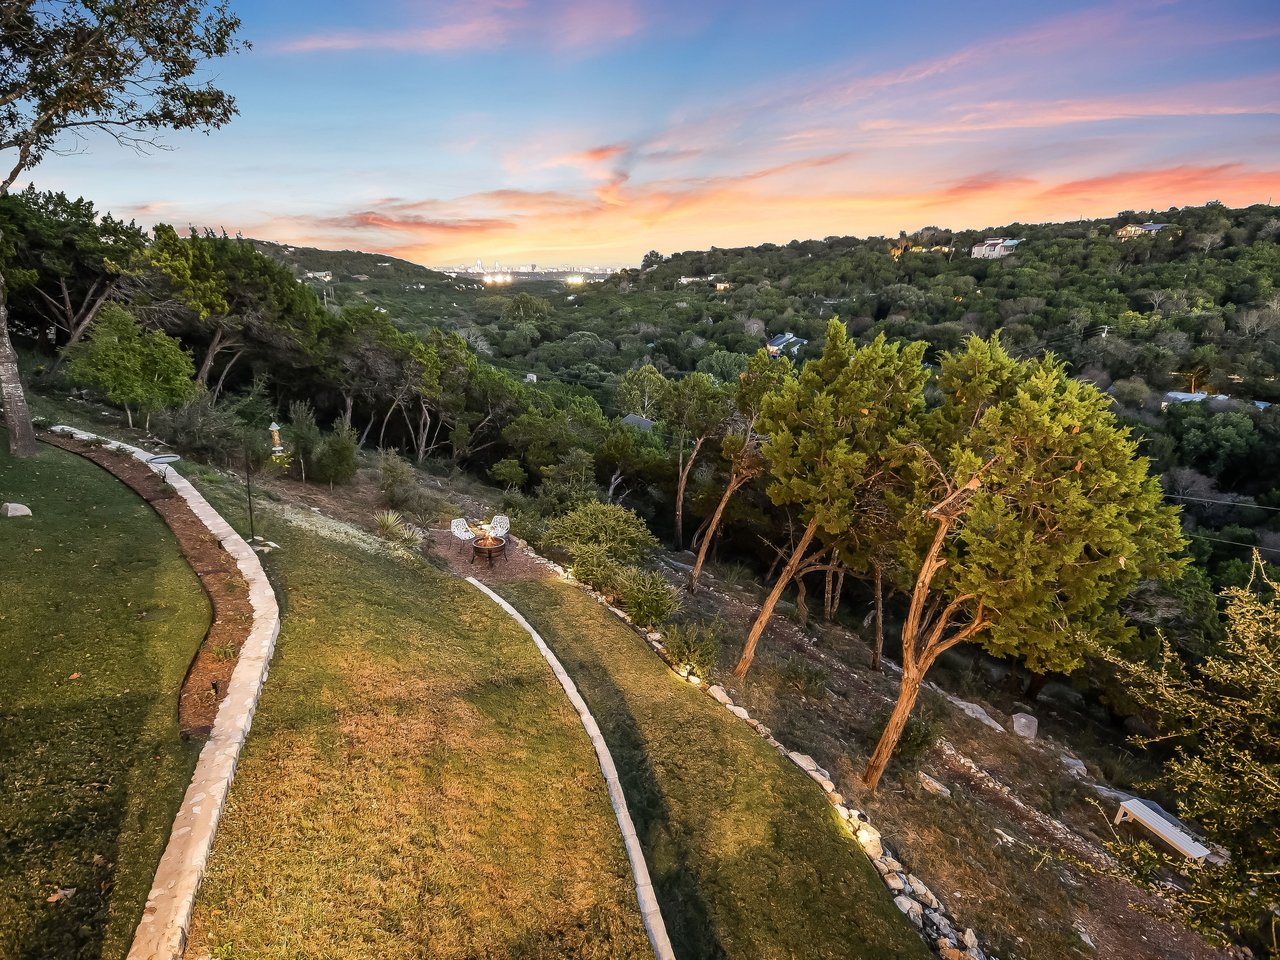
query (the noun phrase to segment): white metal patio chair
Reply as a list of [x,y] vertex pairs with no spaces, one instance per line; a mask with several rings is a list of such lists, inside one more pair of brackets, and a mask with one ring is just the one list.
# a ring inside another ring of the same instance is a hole
[[460,551],[467,544],[476,539],[477,534],[471,529],[466,518],[456,518],[451,521],[450,529],[453,536],[459,541]]
[[489,534],[494,537],[505,537],[510,529],[510,521],[508,515],[495,515],[487,526]]

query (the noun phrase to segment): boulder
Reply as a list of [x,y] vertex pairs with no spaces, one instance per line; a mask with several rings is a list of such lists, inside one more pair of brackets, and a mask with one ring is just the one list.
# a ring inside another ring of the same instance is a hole
[[733,705],[728,705],[728,710],[741,720],[749,720],[750,718],[748,711],[744,707]]
[[835,793],[834,783],[819,769],[806,771],[810,777],[822,787],[825,792],[830,793]]
[[929,793],[947,798],[951,797],[951,790],[947,787],[938,781],[922,771],[918,771],[918,778],[922,787]]
[[907,887],[907,882],[902,874],[893,872],[884,874],[883,878],[885,885],[892,891],[896,893],[903,893],[910,892]]
[[1026,739],[1035,739],[1038,731],[1038,721],[1036,717],[1028,713],[1015,713],[1012,717],[1013,732],[1017,735]]
[[961,942],[970,950],[974,950],[978,949],[979,945],[977,936],[975,932],[972,928],[966,928],[961,935]]
[[924,906],[934,911],[941,911],[942,905],[936,897],[923,882],[913,874],[908,874],[907,881],[910,885],[915,896]]
[[25,505],[18,503],[9,503],[7,502],[0,506],[0,516],[8,518],[26,517],[33,516],[30,508]]
[[1063,764],[1071,775],[1078,778],[1082,778],[1087,776],[1087,768],[1084,762],[1074,757],[1064,754],[1060,758]]
[[719,703],[727,705],[732,702],[725,690],[719,685],[714,685],[708,688],[708,694]]

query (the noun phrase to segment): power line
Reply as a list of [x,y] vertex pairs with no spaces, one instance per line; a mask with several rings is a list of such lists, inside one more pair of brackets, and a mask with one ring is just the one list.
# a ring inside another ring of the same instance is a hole
[[1181,500],[1207,503],[1231,505],[1244,509],[1249,509],[1268,510],[1280,512],[1280,507],[1275,507],[1251,503],[1245,503],[1229,500],[1193,497],[1171,494],[1165,494],[1166,498]]
[[1237,546],[1280,554],[1280,548],[1273,548],[1240,542],[1205,536],[1205,535],[1193,533],[1186,533],[1190,537],[1207,541]]

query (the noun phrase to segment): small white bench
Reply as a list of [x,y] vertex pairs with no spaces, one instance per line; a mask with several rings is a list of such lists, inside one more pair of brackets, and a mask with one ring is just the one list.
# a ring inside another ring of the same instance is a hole
[[1129,821],[1138,824],[1157,839],[1166,848],[1201,864],[1212,857],[1213,852],[1188,832],[1177,820],[1151,801],[1134,798],[1121,803],[1114,820],[1116,826]]

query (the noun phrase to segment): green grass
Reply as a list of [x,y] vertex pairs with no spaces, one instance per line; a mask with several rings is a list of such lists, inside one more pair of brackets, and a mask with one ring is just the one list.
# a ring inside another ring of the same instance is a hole
[[[127,951],[171,823],[194,766],[197,748],[180,742],[176,706],[180,683],[209,622],[208,600],[163,521],[128,488],[93,463],[42,444],[35,458],[17,462],[8,456],[6,435],[0,430],[0,499],[25,503],[33,509],[32,518],[0,519],[0,818],[0,958],[119,958]],[[76,888],[68,900],[45,902],[58,888]]]
[[619,769],[673,943],[681,959],[728,957],[740,960],[775,958],[923,958],[931,955],[894,906],[870,863],[845,831],[818,787],[731,714],[674,676],[639,637],[581,591],[559,582],[506,583],[498,589],[540,632],[573,677],[601,727]]
[[[592,749],[578,719],[527,635],[480,593],[456,578],[282,521],[280,509],[262,508],[257,529],[283,547],[264,559],[285,609],[278,647],[199,897],[189,956],[268,958],[521,958],[641,958],[649,954],[618,829]],[[202,485],[228,518],[240,523],[235,489],[200,472]]]

